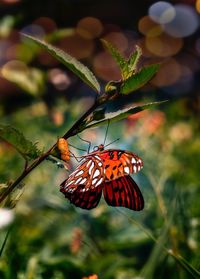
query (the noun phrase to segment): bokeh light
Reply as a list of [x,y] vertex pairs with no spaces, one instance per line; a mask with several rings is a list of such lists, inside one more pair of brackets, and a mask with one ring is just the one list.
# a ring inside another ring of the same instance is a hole
[[9,225],[14,219],[14,211],[9,209],[3,208],[1,208],[0,211],[0,228],[2,228]]
[[77,25],[76,32],[81,36],[88,39],[91,39],[99,37],[103,31],[103,26],[100,20],[96,18],[92,17],[85,17],[79,21]]
[[147,37],[145,42],[146,46],[146,47],[149,51],[157,56],[162,57],[166,57],[174,55],[180,51],[183,45],[183,40],[180,38],[175,38],[168,35],[164,33],[163,32],[160,36],[154,37]]
[[102,38],[105,39],[107,41],[111,42],[119,51],[123,53],[124,52],[125,52],[128,47],[128,41],[125,35],[121,32],[111,32],[109,33],[105,36]]
[[59,90],[65,90],[70,85],[71,81],[67,74],[62,70],[57,68],[56,68],[49,70],[48,74],[48,78],[51,83]]
[[199,25],[199,20],[196,12],[194,8],[188,5],[181,4],[173,6],[175,7],[176,14],[173,20],[167,24],[163,25],[164,30],[169,34],[174,37],[178,37],[178,38],[182,37],[186,37],[192,35],[197,29]]
[[10,4],[14,4],[19,2],[22,0],[1,0],[0,3],[3,2],[1,3]]
[[100,78],[106,81],[112,80],[116,80],[120,79],[121,76],[120,75],[119,69],[116,64],[116,63],[113,59],[109,53],[103,51],[97,54],[94,59],[93,64],[95,74]]
[[168,86],[173,84],[177,82],[179,79],[181,75],[181,67],[179,63],[174,59],[170,58],[171,59],[167,59],[163,64],[162,62],[161,67],[160,69],[156,75],[152,80],[151,82],[152,84],[160,87],[161,86]]
[[50,33],[56,30],[57,27],[55,21],[53,19],[46,17],[39,17],[41,18],[37,18],[33,23],[33,25],[40,26],[43,30],[45,33],[46,34]]
[[200,0],[196,0],[196,9],[199,14],[200,12]]
[[154,37],[160,35],[163,31],[162,27],[151,19],[149,16],[145,16],[141,18],[138,23],[138,28],[140,32],[144,35],[148,37]]
[[80,36],[80,35],[74,33],[70,36],[68,36],[63,39],[59,42],[59,48],[63,48],[62,49],[78,59],[83,59],[88,57],[92,55],[94,48],[94,41]]
[[161,1],[154,3],[149,9],[149,13],[148,11],[150,18],[151,18],[156,22],[160,24],[165,24],[171,22],[175,16],[176,13],[174,8],[170,3],[162,1]]

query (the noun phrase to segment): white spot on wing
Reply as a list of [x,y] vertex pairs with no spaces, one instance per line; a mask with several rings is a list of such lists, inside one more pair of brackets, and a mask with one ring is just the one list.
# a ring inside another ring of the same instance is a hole
[[92,170],[94,167],[94,162],[92,162],[90,167],[89,170],[89,175],[91,175],[92,171]]
[[136,163],[136,159],[133,157],[132,156],[131,163],[134,164]]
[[94,174],[93,178],[97,177],[100,173],[100,172],[97,168],[94,173]]
[[75,181],[73,180],[71,181],[70,182],[66,184],[66,188],[67,187],[73,183]]
[[90,163],[91,165],[92,160],[89,160],[86,165],[86,167],[89,167]]
[[85,177],[84,180],[83,178],[81,182],[80,180],[80,184],[84,184],[85,183],[87,179]]
[[97,163],[99,164],[97,165],[102,166],[102,163],[100,162]]
[[81,169],[79,172],[75,174],[75,177],[80,175],[84,173],[83,169],[82,171]]
[[135,166],[137,165],[133,166],[134,173],[138,172],[137,171],[137,167]]
[[93,157],[99,160],[101,160],[99,156],[96,155]]
[[138,171],[140,171],[141,167],[142,166],[138,165]]
[[97,179],[98,178],[96,178],[92,180],[92,185],[94,185],[96,183]]
[[83,179],[81,177],[79,178],[78,179],[74,184],[79,184],[79,182]]
[[127,166],[125,167],[124,168],[124,172],[128,174],[129,174],[129,167]]
[[95,187],[96,187],[102,183],[103,182],[103,178],[102,178],[96,183]]

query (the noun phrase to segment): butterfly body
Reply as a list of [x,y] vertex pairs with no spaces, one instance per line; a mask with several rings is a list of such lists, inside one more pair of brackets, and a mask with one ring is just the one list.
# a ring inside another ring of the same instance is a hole
[[143,197],[138,187],[134,181],[130,176],[131,173],[137,173],[143,166],[142,160],[135,154],[129,151],[114,149],[104,150],[104,146],[100,145],[97,150],[83,156],[83,161],[69,176],[61,185],[61,190],[72,203],[82,208],[89,209],[96,207],[101,197],[102,191],[103,190],[105,200],[110,205],[127,207],[134,210],[141,210],[144,205]]

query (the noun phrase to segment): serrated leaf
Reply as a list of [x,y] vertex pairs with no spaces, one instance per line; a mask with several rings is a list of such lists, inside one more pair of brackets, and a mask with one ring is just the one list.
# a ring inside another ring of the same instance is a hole
[[26,66],[23,62],[17,61],[11,61],[6,64],[3,67],[1,72],[4,78],[14,83],[26,92],[27,92],[32,95],[37,95],[43,93],[45,89],[44,84],[45,84],[43,72],[35,68],[30,68]]
[[128,73],[128,63],[127,61],[119,52],[111,43],[103,39],[101,39],[101,41],[104,46],[110,53],[116,62],[119,66],[121,71],[122,77],[123,80],[127,78],[126,77]]
[[41,153],[38,149],[35,143],[33,143],[25,138],[23,134],[21,132],[14,128],[8,125],[0,125],[0,138],[10,143],[26,160],[29,160],[37,158]]
[[127,117],[132,114],[134,114],[149,108],[154,105],[158,105],[167,101],[161,101],[159,102],[154,102],[148,103],[141,105],[136,105],[120,110],[113,112],[106,112],[106,109],[104,108],[100,109],[102,110],[94,111],[93,113],[82,126],[79,131],[79,132],[85,129],[102,125],[106,124],[109,119],[111,123],[112,122],[113,122],[121,120]]
[[127,79],[137,71],[137,66],[140,58],[142,54],[142,51],[140,47],[136,45],[136,49],[131,55],[128,60],[128,70],[129,72],[126,78]]
[[156,73],[159,70],[160,66],[159,64],[153,64],[143,68],[137,73],[131,76],[131,77],[124,81],[122,85],[121,86],[120,93],[123,94],[128,94],[142,87],[148,82],[149,82]]
[[47,51],[54,57],[67,67],[83,81],[91,87],[98,92],[100,92],[100,86],[95,76],[94,75],[88,68],[73,57],[67,53],[60,49],[39,39],[26,34],[21,34],[24,36],[29,39],[33,41],[38,45],[43,48]]

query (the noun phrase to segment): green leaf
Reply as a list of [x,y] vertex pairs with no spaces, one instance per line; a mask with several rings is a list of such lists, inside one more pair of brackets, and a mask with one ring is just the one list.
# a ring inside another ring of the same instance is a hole
[[135,73],[136,73],[137,70],[137,66],[140,58],[142,54],[142,51],[140,47],[136,45],[136,51],[134,51],[132,55],[130,57],[128,61],[128,70],[129,72],[126,78],[127,79]]
[[111,43],[103,39],[101,39],[101,41],[104,46],[110,53],[115,60],[116,62],[119,66],[121,71],[123,81],[125,78],[126,80],[127,73],[128,75],[128,63],[127,61],[119,52]]
[[21,132],[14,128],[8,125],[1,125],[0,123],[0,138],[10,143],[26,160],[29,160],[37,158],[41,153],[38,149],[35,143],[33,143],[25,138],[23,134]]
[[[24,191],[25,185],[24,183],[19,183],[16,188],[12,191],[9,194],[4,200],[1,204],[1,207],[12,209],[16,206],[20,199]],[[0,194],[3,194],[5,190],[6,190],[11,187],[12,183],[10,180],[7,184],[0,184]]]
[[39,39],[26,34],[22,35],[33,41],[38,45],[43,48],[47,51],[54,57],[66,66],[75,74],[82,80],[91,87],[98,92],[100,92],[100,86],[97,80],[92,72],[84,65],[78,61],[73,57],[67,53],[62,50],[47,43]]
[[141,105],[136,105],[120,110],[113,112],[106,112],[106,108],[102,108],[94,111],[92,115],[87,119],[86,118],[86,122],[81,125],[79,132],[85,129],[102,125],[106,124],[109,119],[111,123],[112,122],[118,121],[127,117],[132,114],[134,114],[149,108],[154,105],[158,105],[167,101],[161,101],[159,102],[153,102]]
[[32,95],[37,95],[43,93],[45,89],[44,85],[45,85],[43,72],[35,68],[30,68],[26,66],[23,62],[17,61],[11,61],[4,65],[1,72],[4,78],[16,84],[23,90],[27,92]]
[[152,79],[152,78],[156,73],[159,70],[160,66],[159,64],[153,64],[143,68],[137,73],[131,76],[131,77],[124,81],[122,85],[121,86],[120,93],[125,94],[129,94],[129,93],[139,89],[139,88],[143,87],[146,83]]

